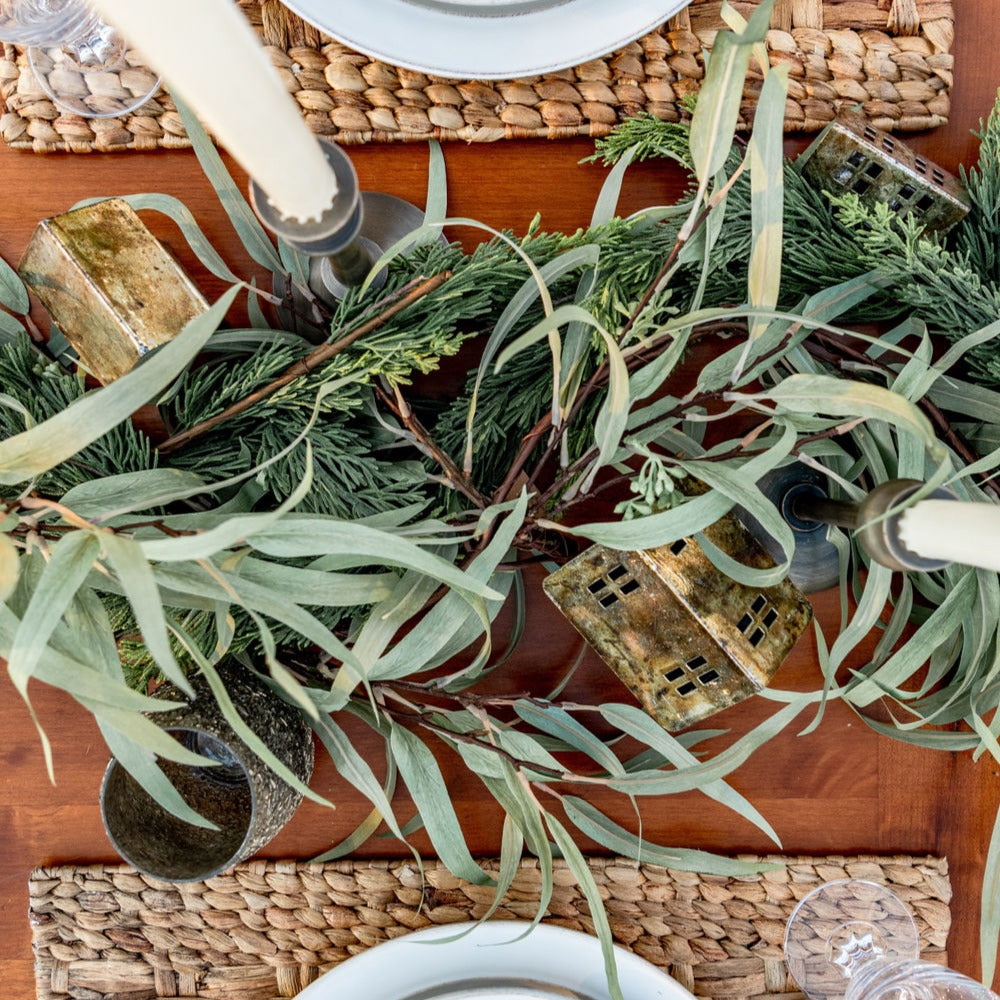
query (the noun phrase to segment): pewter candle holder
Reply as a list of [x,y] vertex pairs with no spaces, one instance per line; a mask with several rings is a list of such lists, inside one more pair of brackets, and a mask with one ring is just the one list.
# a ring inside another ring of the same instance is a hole
[[[357,174],[349,157],[332,141],[320,138],[325,155],[336,177],[338,190],[333,203],[320,219],[308,222],[283,217],[256,181],[250,181],[250,201],[264,225],[297,251],[310,257],[309,288],[316,296],[328,305],[334,305],[352,288],[361,285],[383,252],[424,223],[425,212],[403,199],[379,192],[361,192]],[[291,290],[294,309],[284,317],[290,328],[306,335],[312,332],[325,336],[328,331],[310,331],[301,318],[310,314],[311,306],[293,286]],[[284,298],[288,291],[283,281],[276,279],[275,293]],[[384,270],[372,280],[372,287],[378,288],[385,282]]]
[[[906,501],[925,484],[917,480],[897,479],[879,485],[858,502],[830,499],[822,474],[803,466],[791,465],[770,472],[758,484],[763,493],[771,499],[793,531],[796,545],[788,578],[806,593],[828,589],[839,582],[839,557],[836,547],[827,538],[825,527],[836,525],[853,531],[861,549],[869,558],[893,570],[913,572],[933,572],[949,565],[949,561],[921,557],[906,547],[900,536],[901,513]],[[953,494],[941,487],[928,493],[928,498],[954,500]],[[759,537],[763,534],[760,525],[753,518],[743,518]],[[766,548],[772,549],[767,538],[761,537]]]
[[[217,826],[217,831],[191,825],[165,811],[114,758],[106,770],[101,791],[102,818],[111,843],[127,862],[147,875],[172,883],[206,879],[255,854],[289,822],[303,796],[283,781],[258,758],[227,723],[205,680],[195,676],[191,681],[198,697],[186,707],[155,715],[155,722],[191,749],[217,763],[203,767],[187,766],[164,760],[159,763],[186,803]],[[219,667],[219,673],[240,716],[271,750],[298,778],[307,783],[313,771],[314,751],[311,730],[298,711],[281,700],[261,682],[235,665]],[[183,701],[185,696],[168,682],[159,688],[154,696]]]

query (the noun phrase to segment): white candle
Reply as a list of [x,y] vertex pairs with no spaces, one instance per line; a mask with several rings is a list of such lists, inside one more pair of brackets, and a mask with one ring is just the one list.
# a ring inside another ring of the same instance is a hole
[[899,526],[900,541],[914,554],[927,558],[954,562],[1000,572],[1000,507],[992,504],[964,502],[940,499],[928,499],[916,503],[901,514]]
[[337,193],[337,182],[315,137],[309,130],[250,25],[231,0],[92,0],[92,5],[136,47],[176,93],[197,112],[217,138],[267,194],[274,207],[285,217],[303,222],[319,218]]

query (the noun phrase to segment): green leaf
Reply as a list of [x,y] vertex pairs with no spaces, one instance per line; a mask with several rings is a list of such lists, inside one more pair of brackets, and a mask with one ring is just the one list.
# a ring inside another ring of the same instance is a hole
[[[725,777],[745,762],[757,750],[784,729],[813,699],[813,695],[789,695],[789,703],[740,739],[708,761],[670,772],[656,770],[636,771],[623,778],[612,778],[606,781],[607,786],[627,794],[644,795],[664,795],[703,789],[705,784]],[[612,713],[617,706],[611,706]]]
[[0,256],[0,305],[18,315],[26,315],[30,310],[30,302],[26,287],[14,270]]
[[738,402],[769,401],[777,405],[779,413],[818,414],[851,419],[860,417],[885,421],[915,434],[924,444],[930,454],[940,461],[945,453],[943,445],[938,441],[928,419],[914,404],[888,389],[878,386],[825,375],[792,374],[771,389],[757,394],[728,393],[724,399]]
[[563,825],[551,814],[545,813],[545,822],[552,834],[554,840],[586,899],[597,936],[600,940],[609,992],[611,1000],[624,1000],[619,980],[612,933],[606,908],[592,871],[578,846]]
[[740,861],[704,851],[681,848],[671,848],[651,843],[632,833],[612,820],[590,803],[576,796],[564,796],[561,801],[568,819],[588,838],[619,855],[630,857],[642,863],[678,870],[730,877],[744,877],[765,871],[780,870],[783,866],[777,863]]
[[[425,202],[424,225],[431,227],[443,227],[447,214],[447,199],[448,189],[445,159],[440,143],[432,140],[428,143],[429,151],[429,159],[427,193]],[[433,233],[429,236],[433,240]]]
[[[601,709],[602,716],[621,730],[657,752],[679,770],[699,765],[698,759],[686,749],[647,714],[637,707],[624,704],[605,704]],[[701,792],[747,819],[780,847],[780,840],[772,827],[747,799],[723,781],[717,780],[707,782],[699,788]]]
[[981,980],[985,984],[992,985],[996,971],[996,962],[997,940],[1000,935],[1000,813],[998,813],[991,835],[983,878],[980,929]]
[[15,318],[5,312],[0,311],[0,344],[10,343],[26,334],[24,326]]
[[238,290],[235,286],[229,290],[206,312],[191,320],[174,340],[159,348],[133,370],[104,388],[89,392],[49,419],[21,433],[0,442],[0,484],[13,485],[32,479],[73,456],[129,417],[175,379],[197,353],[222,321]]
[[16,588],[19,575],[20,557],[18,550],[6,534],[0,534],[0,603],[4,602],[9,598]]
[[624,774],[624,768],[614,752],[601,740],[566,711],[556,705],[540,706],[531,701],[521,700],[514,704],[514,710],[524,721],[543,732],[555,737],[574,749],[585,754],[611,774]]
[[[784,174],[783,125],[788,84],[789,66],[778,66],[765,77],[754,117],[754,127],[748,150],[751,190],[751,253],[748,277],[749,302],[754,306],[773,307],[777,305],[781,283],[783,232],[783,180]],[[758,320],[751,324],[750,337],[757,340],[768,325]]]
[[51,546],[49,558],[32,594],[27,608],[14,637],[8,656],[8,670],[16,689],[26,700],[27,684],[45,653],[50,637],[91,571],[99,549],[97,539],[85,532],[71,532]]
[[246,723],[235,706],[222,680],[212,664],[206,659],[194,643],[179,629],[173,627],[172,632],[195,662],[203,675],[226,721],[245,744],[278,778],[305,797],[328,808],[335,808],[332,802],[315,792],[273,752],[259,735]]
[[321,704],[321,715],[311,723],[331,758],[338,773],[369,800],[398,839],[405,840],[396,820],[386,792],[376,778],[370,767],[359,754],[343,730],[330,716],[323,714]]
[[477,885],[494,884],[494,880],[474,861],[469,851],[450,798],[449,792],[433,754],[421,739],[400,725],[392,725],[389,743],[392,756],[420,814],[435,851],[453,874]]
[[501,595],[485,584],[405,538],[358,523],[330,518],[311,517],[295,520],[280,520],[245,536],[253,548],[270,556],[280,557],[335,555],[345,557],[342,566],[390,565],[423,573],[449,585],[457,591],[490,600],[499,599]]
[[251,258],[270,272],[284,272],[283,263],[271,240],[226,168],[216,148],[193,112],[176,94],[171,94],[202,169],[212,184],[225,211]]
[[190,496],[210,491],[210,487],[199,475],[180,469],[162,468],[120,474],[86,481],[71,489],[61,498],[61,503],[83,518],[96,523],[126,513],[164,506]]
[[[186,802],[155,761],[146,747],[118,730],[103,719],[100,712],[95,709],[95,713],[101,733],[110,751],[117,761],[162,808],[183,821],[200,828],[217,831],[217,825],[204,818]],[[171,741],[179,746],[179,742],[168,736]]]
[[194,691],[174,656],[170,645],[163,603],[152,568],[142,553],[140,544],[125,537],[108,532],[100,536],[102,555],[116,576],[131,606],[145,645],[157,665],[170,680],[190,697],[194,697]]
[[[382,813],[374,807],[353,832],[329,849],[311,860],[318,864],[351,856],[376,833],[383,821]],[[387,771],[383,789],[387,800],[391,801],[395,791],[397,771],[396,765],[391,755],[387,755]],[[415,818],[414,829],[408,824],[402,828],[402,832],[407,836],[421,828],[419,813]]]

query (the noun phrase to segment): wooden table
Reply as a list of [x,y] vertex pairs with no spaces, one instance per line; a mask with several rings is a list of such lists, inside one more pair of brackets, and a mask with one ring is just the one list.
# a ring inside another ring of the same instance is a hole
[[[952,966],[975,976],[979,970],[978,911],[985,854],[1000,795],[997,767],[989,760],[917,750],[877,737],[843,705],[833,704],[816,733],[801,738],[790,728],[737,772],[731,782],[760,809],[779,833],[785,852],[806,854],[928,852],[949,857],[955,894],[949,952]],[[52,742],[58,785],[49,785],[33,725],[4,673],[2,681],[4,739],[0,743],[0,955],[8,997],[34,997],[25,884],[29,870],[39,863],[113,859],[99,816],[98,789],[108,754],[90,717],[71,700],[36,683],[30,693]],[[197,215],[212,242],[234,263],[244,262],[236,239],[192,155],[183,153],[39,156],[0,149],[0,255],[16,263],[39,219],[63,211],[83,197],[161,190],[181,197]],[[586,224],[605,171],[576,163],[592,150],[588,140],[446,147],[452,212],[523,232],[538,209],[546,229],[570,229]],[[948,167],[975,160],[977,144],[969,132],[991,107],[1000,79],[1000,25],[993,0],[957,0],[956,81],[951,124],[912,142],[922,153]],[[775,849],[757,829],[701,796],[687,795],[644,803],[645,836],[662,842],[734,852]],[[269,857],[309,857],[346,835],[368,811],[326,765],[320,763],[314,785],[341,802],[334,814],[308,804],[266,852]],[[427,157],[424,147],[364,147],[351,151],[364,188],[387,191],[419,202],[423,197]],[[517,660],[518,673],[563,665],[574,657],[579,641],[533,586],[527,633]],[[474,852],[486,854],[499,850],[499,825],[471,782],[454,779],[454,796]],[[682,178],[660,164],[634,169],[622,202],[625,211],[675,198]],[[775,679],[782,688],[813,689],[821,684],[813,639],[807,636]],[[772,710],[757,698],[712,720],[738,736]],[[579,682],[590,687],[589,697],[619,698],[610,675],[591,655]],[[817,614],[830,630],[836,620],[835,602],[829,593],[816,600]],[[186,265],[191,261],[176,233],[162,232]],[[367,855],[399,853],[388,840],[366,847]],[[217,282],[198,274],[210,297],[221,290]]]

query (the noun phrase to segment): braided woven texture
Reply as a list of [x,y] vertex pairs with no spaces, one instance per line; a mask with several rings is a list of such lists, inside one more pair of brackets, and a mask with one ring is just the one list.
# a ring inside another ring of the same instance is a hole
[[[437,139],[476,141],[531,137],[604,136],[622,117],[646,111],[668,121],[683,115],[682,101],[698,89],[704,68],[703,54],[723,26],[720,0],[697,0],[660,28],[619,51],[568,70],[520,80],[493,82],[444,80],[382,63],[329,40],[275,0],[238,0],[260,32],[290,92],[295,96],[311,129],[342,144]],[[786,131],[817,131],[836,116],[839,109],[861,105],[869,120],[885,130],[909,131],[931,128],[947,122],[952,75],[953,10],[951,0],[777,0],[767,41],[771,63],[791,68]],[[98,119],[63,113],[46,97],[22,53],[0,45],[0,135],[11,146],[36,152],[146,149],[187,145],[183,127],[170,99],[162,95],[134,116]],[[143,71],[131,68],[119,74],[101,74],[106,92],[87,99],[98,108],[149,79]],[[752,73],[745,96],[744,117],[752,116],[757,80]],[[756,4],[737,0],[733,5],[746,16]]]
[[[38,869],[30,876],[31,916],[39,1000],[73,997],[79,1000],[150,1000],[155,997],[202,997],[214,1000],[263,1000],[292,996],[337,963],[383,941],[432,924],[454,923],[481,917],[490,905],[493,890],[460,881],[436,862],[427,862],[423,880],[413,861],[336,862],[327,864],[253,861],[207,881],[174,886],[153,881],[124,866],[95,865]],[[794,996],[782,957],[783,928],[797,901],[819,883],[848,876],[889,884],[916,916],[923,957],[945,964],[951,890],[945,860],[926,857],[829,857],[780,858],[788,868],[745,878],[708,876],[638,865],[624,859],[591,859],[590,865],[605,900],[616,941],[662,968],[699,997],[760,998]],[[569,870],[557,861],[554,895],[545,921],[593,933],[589,910]],[[541,881],[536,861],[524,861],[496,919],[532,919]]]

